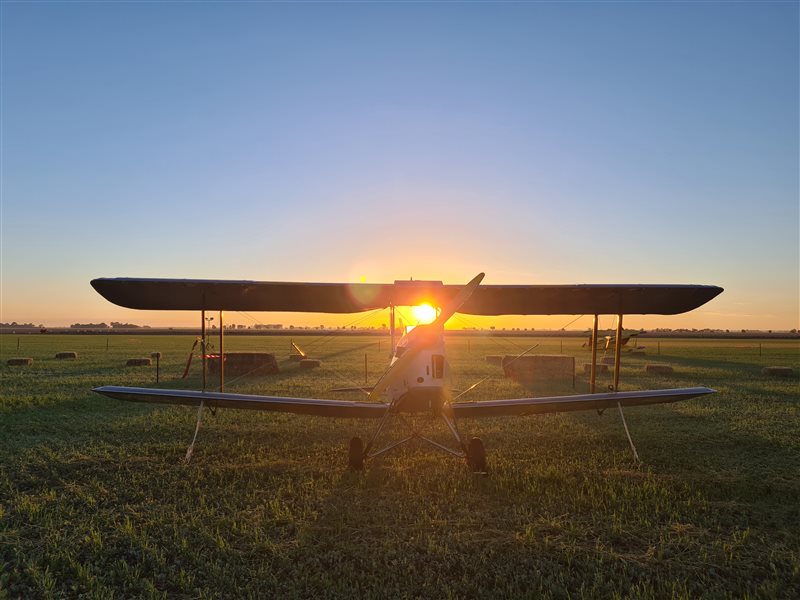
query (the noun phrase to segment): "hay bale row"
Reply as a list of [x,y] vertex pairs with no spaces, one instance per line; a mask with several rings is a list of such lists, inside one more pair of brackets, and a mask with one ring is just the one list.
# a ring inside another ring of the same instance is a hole
[[7,365],[12,366],[18,366],[29,365],[33,364],[33,359],[28,357],[19,357],[15,358],[9,358],[7,361]]
[[151,366],[151,358],[132,358],[127,360],[126,366]]
[[561,355],[534,355],[518,356],[508,355],[503,357],[502,364],[505,375],[515,381],[524,383],[543,382],[552,383],[557,382],[574,384],[575,362],[574,357]]
[[[605,364],[596,364],[596,374],[609,374],[609,366]],[[588,376],[591,375],[591,363],[584,363],[583,368],[584,374]]]
[[791,377],[794,373],[792,367],[778,366],[770,366],[762,368],[762,374],[780,377]]
[[645,372],[649,374],[671,374],[675,371],[672,366],[664,364],[657,364],[653,363],[645,366]]
[[78,355],[77,356],[77,352],[66,351],[64,352],[60,352],[56,353],[55,358],[58,359],[77,359]]

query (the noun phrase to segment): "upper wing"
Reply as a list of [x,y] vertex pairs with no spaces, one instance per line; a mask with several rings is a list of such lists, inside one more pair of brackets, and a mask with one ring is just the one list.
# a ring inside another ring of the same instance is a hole
[[596,314],[678,314],[690,311],[704,304],[722,292],[723,288],[705,285],[647,285],[586,284],[582,285],[483,285],[477,288],[468,301],[464,303],[459,312],[477,315],[498,315],[513,314],[517,315]]
[[568,396],[532,398],[453,403],[452,407],[456,418],[475,417],[488,417],[518,415],[519,416],[544,413],[589,410],[600,410],[613,407],[618,403],[624,406],[640,406],[654,404],[675,402],[716,392],[712,389],[703,387],[688,388],[576,395]]
[[224,310],[302,312],[351,313],[387,307],[391,302],[391,284],[358,284],[271,282],[213,280],[133,278],[102,278],[92,280],[91,285],[104,297],[111,302],[128,308],[163,310]]
[[[220,310],[352,313],[387,307],[391,305],[407,306],[429,303],[443,306],[452,301],[465,287],[461,285],[445,285],[440,282],[422,281],[400,281],[392,284],[346,283],[314,283],[132,278],[101,278],[91,281],[92,286],[110,302],[129,308],[163,310]],[[707,302],[723,291],[721,287],[700,285],[479,285],[457,312],[474,315],[529,314],[676,314],[692,310]]]
[[176,390],[115,386],[103,386],[93,389],[94,392],[116,399],[140,402],[197,406],[203,401],[210,406],[216,407],[259,410],[342,418],[381,418],[389,407],[382,403],[369,403],[334,400],[281,397],[183,390]]

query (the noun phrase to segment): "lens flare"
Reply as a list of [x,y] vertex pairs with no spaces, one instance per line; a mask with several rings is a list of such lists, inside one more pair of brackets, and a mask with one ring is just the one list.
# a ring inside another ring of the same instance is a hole
[[428,324],[434,321],[437,316],[437,310],[429,304],[420,304],[422,305],[413,306],[411,309],[413,316],[417,321],[417,324]]

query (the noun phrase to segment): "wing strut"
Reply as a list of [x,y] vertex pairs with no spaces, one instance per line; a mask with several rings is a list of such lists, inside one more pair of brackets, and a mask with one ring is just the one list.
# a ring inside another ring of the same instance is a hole
[[596,374],[597,352],[598,319],[598,315],[594,313],[593,320],[593,331],[591,341],[592,349],[590,385],[590,393],[595,393],[596,389]]
[[[207,347],[206,338],[207,334],[206,329],[206,312],[203,308],[201,311],[201,336],[200,340],[201,346],[202,368],[202,391],[205,392],[207,387]],[[187,450],[184,461],[188,464],[191,460],[196,440],[200,429],[204,404],[204,399],[201,399],[198,409],[196,421],[196,425],[192,440]],[[224,379],[223,381],[224,373],[222,347],[223,342],[222,311],[220,311],[220,392],[223,392]]]
[[637,463],[642,463],[641,459],[640,459],[633,441],[628,428],[621,403],[617,401],[617,404],[624,428],[634,457]]
[[202,413],[204,408],[204,400],[201,399],[198,409],[196,422],[196,426],[192,440],[187,450],[185,457],[185,461],[188,465],[192,457],[194,447],[201,424]]
[[206,391],[207,358],[206,356],[207,352],[206,345],[206,329],[205,310],[201,310],[201,345],[202,367],[202,391]]
[[622,327],[623,315],[618,313],[617,318],[616,332],[615,355],[614,382],[613,391],[617,392],[618,390],[620,370],[621,354],[621,347]]
[[395,338],[396,334],[395,329],[395,307],[393,303],[389,306],[390,318],[390,323],[389,327],[390,333],[390,360],[392,356],[393,357],[396,349]]
[[219,372],[220,376],[219,383],[220,393],[224,392],[224,332],[223,311],[219,310],[219,325],[220,329],[219,336],[220,347],[219,352]]
[[[622,327],[623,315],[618,313],[616,328],[615,353],[614,388],[614,392],[618,392],[621,357],[622,335]],[[642,462],[639,456],[631,436],[625,417],[621,403],[617,401],[617,405],[620,415],[635,461],[638,463]],[[596,352],[596,345],[594,345],[593,354],[593,374],[594,372],[594,360]],[[596,335],[597,322],[595,318],[594,330]],[[593,380],[592,390],[594,393],[594,382]]]

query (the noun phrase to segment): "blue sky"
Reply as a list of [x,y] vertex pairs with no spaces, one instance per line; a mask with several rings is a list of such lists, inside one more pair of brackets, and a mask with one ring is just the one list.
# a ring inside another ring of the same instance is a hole
[[[2,3],[2,321],[33,321],[55,325],[90,319],[193,325],[196,315],[142,313],[114,308],[93,292],[87,282],[97,276],[195,277],[325,281],[390,281],[411,276],[459,283],[485,270],[487,283],[707,283],[725,286],[726,292],[706,307],[682,317],[637,319],[631,325],[782,329],[800,326],[800,285],[798,3],[644,3]],[[530,320],[531,326],[561,326],[564,318]]]

